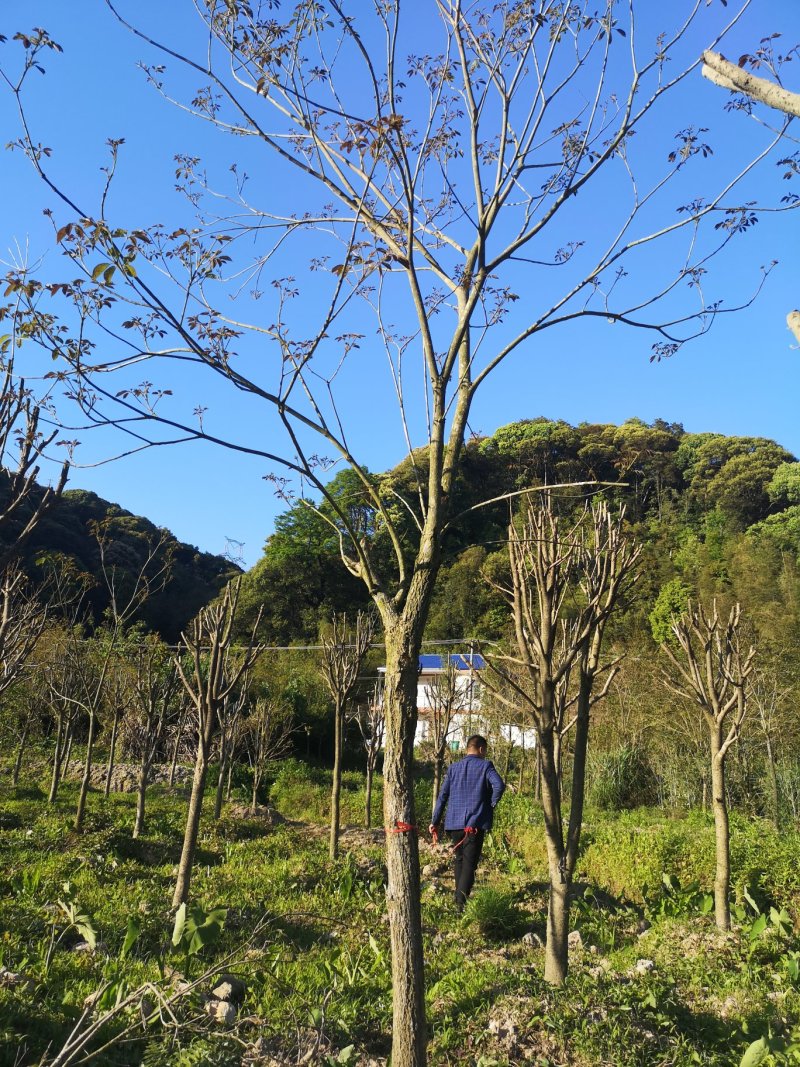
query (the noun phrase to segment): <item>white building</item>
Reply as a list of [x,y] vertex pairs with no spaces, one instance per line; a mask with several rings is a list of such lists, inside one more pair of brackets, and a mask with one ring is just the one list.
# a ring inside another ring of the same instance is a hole
[[[513,724],[502,724],[498,730],[490,730],[481,713],[481,690],[479,672],[485,668],[485,660],[481,655],[472,652],[453,654],[448,657],[428,653],[419,657],[419,676],[417,688],[418,719],[415,736],[415,747],[430,737],[432,708],[432,681],[446,670],[449,663],[456,668],[457,706],[448,731],[448,743],[453,752],[462,748],[470,735],[476,733],[496,736],[498,732],[502,738],[518,747],[533,750],[536,746],[536,734],[533,728],[523,728]],[[385,672],[385,667],[380,667],[379,673]]]

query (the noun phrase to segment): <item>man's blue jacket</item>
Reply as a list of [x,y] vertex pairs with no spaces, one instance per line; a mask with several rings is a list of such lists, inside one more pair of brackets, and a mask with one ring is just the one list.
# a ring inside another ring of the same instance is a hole
[[504,783],[491,761],[477,755],[470,754],[450,766],[443,782],[431,820],[433,825],[438,825],[446,803],[447,809],[445,831],[458,830],[470,827],[486,830],[491,830],[494,810],[505,788]]

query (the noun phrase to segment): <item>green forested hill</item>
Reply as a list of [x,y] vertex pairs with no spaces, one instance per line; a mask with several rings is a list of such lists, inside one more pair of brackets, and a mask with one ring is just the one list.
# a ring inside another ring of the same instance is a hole
[[[800,465],[789,452],[771,439],[685,432],[679,424],[631,419],[621,425],[562,422],[536,418],[504,426],[490,437],[473,438],[466,446],[455,504],[456,520],[445,545],[445,559],[427,629],[428,639],[497,636],[505,617],[482,575],[502,563],[510,505],[507,499],[482,507],[486,501],[532,486],[591,481],[614,484],[599,490],[588,487],[553,490],[559,505],[567,510],[602,491],[612,502],[624,503],[632,530],[646,546],[637,600],[626,615],[625,627],[649,629],[648,615],[661,598],[684,600],[689,594],[739,598],[766,638],[782,638],[800,621]],[[281,516],[258,564],[246,577],[245,597],[249,616],[264,603],[263,637],[279,643],[314,638],[322,617],[367,603],[365,590],[341,566],[333,511],[325,504],[320,515],[304,503],[297,503]],[[344,471],[332,481],[330,489],[363,532],[381,546],[381,530],[351,474]],[[416,502],[414,461],[408,459],[394,470],[373,478],[387,501],[402,496],[412,509]],[[424,466],[424,453],[414,458]]]
[[[140,613],[140,621],[170,641],[177,640],[181,631],[202,606],[209,602],[239,569],[224,557],[203,552],[179,541],[167,531],[161,531],[148,519],[134,515],[88,491],[73,488],[66,491],[41,520],[23,549],[23,563],[27,571],[37,579],[43,578],[50,559],[64,557],[81,572],[88,574],[94,583],[89,593],[90,610],[98,620],[108,604],[108,591],[102,576],[101,555],[96,530],[105,538],[107,563],[125,578],[135,575],[141,568],[153,546],[162,540],[159,556],[168,553],[171,560],[166,585],[154,593]],[[7,533],[10,538],[15,533],[13,525]]]

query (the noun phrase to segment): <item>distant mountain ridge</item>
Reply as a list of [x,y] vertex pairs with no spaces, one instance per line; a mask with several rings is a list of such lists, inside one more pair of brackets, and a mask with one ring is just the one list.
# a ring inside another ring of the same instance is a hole
[[[136,515],[88,490],[68,488],[41,520],[22,550],[22,564],[34,580],[42,577],[48,556],[63,556],[96,581],[88,597],[91,609],[96,619],[101,617],[109,600],[102,576],[100,549],[93,528],[102,526],[107,543],[106,556],[110,564],[133,575],[141,568],[152,545],[157,543],[162,533],[149,519]],[[241,569],[225,557],[201,551],[196,547],[179,541],[166,530],[162,549],[171,555],[170,575],[164,587],[153,595],[140,613],[140,621],[170,642],[176,641],[188,623]],[[4,495],[5,483],[0,479],[0,501]],[[7,540],[13,537],[15,530],[14,525],[6,534]]]

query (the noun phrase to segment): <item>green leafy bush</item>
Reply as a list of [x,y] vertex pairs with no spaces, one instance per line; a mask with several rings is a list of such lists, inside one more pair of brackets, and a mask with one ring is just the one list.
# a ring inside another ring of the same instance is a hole
[[510,939],[521,935],[527,924],[527,917],[518,905],[512,894],[491,888],[487,888],[476,892],[469,898],[465,911],[465,920],[468,924],[477,926],[482,935],[491,941],[501,941]]
[[603,811],[618,811],[656,804],[658,797],[658,780],[646,752],[638,746],[624,746],[616,751],[595,754],[591,760],[589,770],[589,799],[591,804]]

